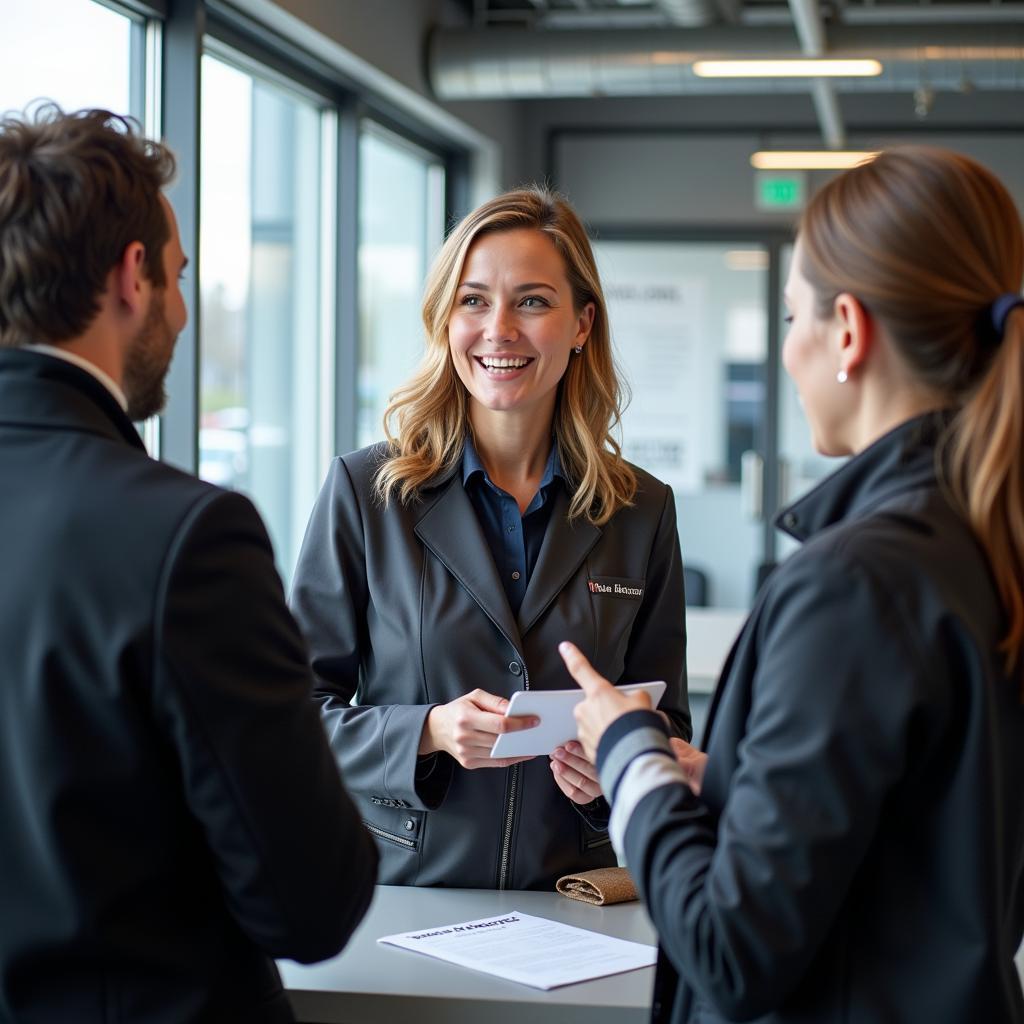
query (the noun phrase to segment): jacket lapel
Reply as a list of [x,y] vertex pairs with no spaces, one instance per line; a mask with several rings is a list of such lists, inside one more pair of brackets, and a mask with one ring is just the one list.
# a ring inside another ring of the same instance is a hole
[[569,498],[564,487],[557,487],[553,506],[541,549],[519,612],[519,631],[523,636],[528,631],[573,576],[602,535],[601,529],[582,519],[570,524],[568,517]]
[[457,473],[442,488],[439,495],[415,525],[414,532],[424,544],[462,585],[506,637],[521,651],[522,645],[520,635],[492,556],[474,510]]

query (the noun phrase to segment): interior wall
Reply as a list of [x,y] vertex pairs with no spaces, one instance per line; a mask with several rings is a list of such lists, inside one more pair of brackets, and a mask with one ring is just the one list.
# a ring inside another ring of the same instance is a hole
[[[589,221],[599,224],[752,225],[789,226],[794,216],[757,211],[754,204],[754,173],[748,157],[756,148],[817,147],[822,145],[810,96],[691,96],[548,101],[524,103],[524,164],[536,178],[547,176],[571,198]],[[976,157],[1002,178],[1024,211],[1024,95],[1008,93],[939,94],[928,117],[916,118],[911,95],[850,94],[839,97],[850,149],[912,142],[949,147]],[[816,172],[807,179],[811,191],[830,176]]]
[[[754,202],[757,172],[749,165],[750,154],[765,144],[756,133],[710,134],[693,130],[684,133],[644,134],[637,132],[563,135],[556,140],[553,148],[554,178],[591,225],[643,227],[753,226],[789,229],[797,216],[791,211],[774,212],[758,209]],[[850,147],[872,149],[913,141],[953,149],[974,157],[997,174],[1012,193],[1019,209],[1024,210],[1024,134],[961,134],[934,132],[924,137],[899,133],[851,134]],[[809,139],[792,135],[776,135],[775,144],[782,147],[805,148]],[[810,172],[806,179],[808,196],[832,176],[830,172]]]

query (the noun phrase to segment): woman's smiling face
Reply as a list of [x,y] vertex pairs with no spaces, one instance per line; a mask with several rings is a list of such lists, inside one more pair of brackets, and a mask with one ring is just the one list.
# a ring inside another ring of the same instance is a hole
[[476,239],[467,253],[448,326],[449,347],[457,374],[470,395],[470,403],[493,412],[553,416],[557,386],[565,372],[574,347],[585,345],[593,322],[594,308],[592,303],[577,312],[563,259],[551,240],[540,229],[524,228],[486,234]]

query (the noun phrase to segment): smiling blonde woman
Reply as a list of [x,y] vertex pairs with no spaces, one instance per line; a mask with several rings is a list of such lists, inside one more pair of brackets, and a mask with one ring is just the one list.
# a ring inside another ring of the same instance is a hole
[[503,716],[510,696],[521,689],[558,689],[573,685],[556,652],[559,640],[573,639],[618,683],[663,679],[669,685],[661,706],[673,735],[689,738],[682,572],[672,490],[623,459],[613,434],[619,420],[621,388],[612,358],[606,308],[589,241],[577,216],[562,198],[539,188],[506,193],[478,208],[456,227],[438,254],[427,285],[423,313],[428,343],[422,367],[394,396],[386,417],[386,441],[334,461],[312,516],[296,572],[291,604],[311,643],[318,697],[335,754],[381,850],[383,883],[492,888],[549,888],[562,873],[614,864],[606,829],[608,812],[594,768],[575,743],[534,759],[494,759],[489,754],[497,735],[535,723]]

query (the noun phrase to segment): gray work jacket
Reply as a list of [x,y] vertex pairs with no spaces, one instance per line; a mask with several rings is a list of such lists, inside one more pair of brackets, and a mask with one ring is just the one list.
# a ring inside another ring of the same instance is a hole
[[661,704],[679,736],[691,735],[687,701],[682,570],[672,490],[641,470],[635,507],[621,510],[603,527],[567,520],[568,496],[560,486],[542,547],[518,616],[512,614],[481,528],[458,473],[450,471],[425,488],[411,506],[394,499],[385,509],[373,493],[373,474],[385,449],[377,445],[334,460],[314,509],[296,568],[290,604],[308,639],[325,726],[349,788],[380,847],[382,883],[481,888],[549,888],[561,874],[615,863],[599,807],[580,810],[557,788],[546,756],[506,769],[465,770],[445,753],[424,762],[416,754],[429,709],[478,688],[507,698],[520,689],[564,689],[574,685],[556,650],[560,641],[576,642],[606,677],[622,682],[663,679],[668,687]]

